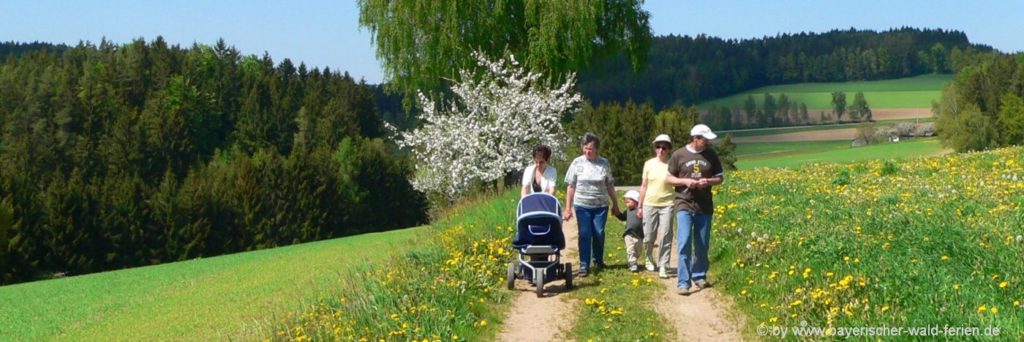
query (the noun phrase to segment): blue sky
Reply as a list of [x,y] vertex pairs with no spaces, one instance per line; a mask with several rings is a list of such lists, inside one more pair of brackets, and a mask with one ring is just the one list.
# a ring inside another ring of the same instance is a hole
[[[356,78],[363,78],[370,83],[380,83],[382,76],[368,31],[358,26],[358,14],[354,1],[268,1],[264,0],[174,1],[77,0],[65,1],[43,0],[2,0],[0,4],[0,41],[38,41],[74,44],[81,40],[97,42],[102,38],[119,43],[141,37],[150,40],[160,35],[173,44],[190,45],[194,42],[212,44],[220,37],[243,53],[261,55],[265,50],[277,61],[287,58],[313,66],[347,71]],[[1024,13],[1024,1],[875,0],[847,1],[804,0],[800,1],[689,1],[657,0],[646,2],[644,6],[651,14],[652,29],[656,35],[674,34],[685,35],[705,34],[727,38],[755,38],[783,33],[816,32],[849,28],[883,30],[902,26],[953,29],[965,32],[972,42],[986,44],[1006,52],[1024,51],[1024,39],[1019,36],[1024,30],[1020,13]]]

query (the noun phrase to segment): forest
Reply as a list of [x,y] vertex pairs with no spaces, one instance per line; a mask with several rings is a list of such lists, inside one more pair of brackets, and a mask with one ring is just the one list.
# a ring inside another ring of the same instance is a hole
[[648,54],[647,63],[641,72],[634,72],[625,56],[595,62],[587,70],[580,73],[579,89],[592,103],[636,101],[653,103],[655,109],[665,108],[677,102],[688,105],[768,85],[808,82],[839,82],[901,78],[929,73],[954,73],[994,52],[990,46],[970,43],[965,33],[956,30],[900,28],[882,32],[852,29],[815,33],[781,34],[773,37],[738,40],[699,35],[695,37],[670,35],[654,37]]
[[411,166],[393,145],[385,142],[382,120],[374,102],[376,88],[336,71],[294,65],[288,58],[275,63],[269,56],[244,56],[221,40],[213,46],[194,45],[186,49],[157,38],[152,41],[81,43],[75,47],[22,44],[0,44],[5,52],[0,64],[0,284],[189,259],[417,225],[427,221],[427,202],[406,180]]

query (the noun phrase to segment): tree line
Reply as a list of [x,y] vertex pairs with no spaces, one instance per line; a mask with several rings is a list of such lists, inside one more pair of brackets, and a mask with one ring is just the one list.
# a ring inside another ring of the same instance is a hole
[[935,127],[943,144],[959,152],[975,151],[1020,144],[1024,143],[1024,53],[988,56],[977,64],[965,67],[958,72],[944,89],[941,101],[933,105],[933,111],[936,115]]
[[995,52],[991,47],[970,43],[963,32],[951,30],[904,28],[880,32],[865,30],[835,30],[823,33],[780,34],[774,37],[738,40],[699,35],[695,37],[670,35],[655,37],[651,44],[645,69],[635,73],[626,58],[621,56],[593,65],[580,74],[580,91],[593,102],[652,101],[656,109],[666,108],[676,102],[692,104],[768,85],[807,82],[840,82],[899,78],[931,73],[955,72]]
[[382,122],[374,104],[374,88],[335,71],[295,65],[287,58],[276,64],[269,56],[244,56],[220,40],[216,45],[170,46],[160,37],[150,42],[139,40],[120,45],[104,41],[96,45],[82,43],[71,48],[23,50],[5,55],[0,65],[0,284],[30,280],[56,273],[77,274],[243,251],[419,224],[426,221],[426,200],[407,181],[410,165],[394,146],[384,142]]

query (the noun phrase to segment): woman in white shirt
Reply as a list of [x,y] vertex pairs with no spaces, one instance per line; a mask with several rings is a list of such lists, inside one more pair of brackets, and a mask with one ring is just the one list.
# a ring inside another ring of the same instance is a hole
[[545,192],[554,195],[556,178],[557,173],[554,167],[548,164],[551,153],[551,149],[545,145],[538,145],[533,150],[533,158],[534,164],[526,167],[523,174],[521,192],[521,198],[532,193]]

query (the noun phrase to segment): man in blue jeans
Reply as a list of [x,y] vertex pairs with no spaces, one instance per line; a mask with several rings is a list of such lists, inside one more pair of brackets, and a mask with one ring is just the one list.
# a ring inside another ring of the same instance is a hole
[[712,220],[714,209],[711,187],[722,183],[724,177],[722,164],[709,142],[717,137],[707,125],[699,124],[692,127],[690,142],[674,152],[669,159],[666,182],[675,187],[674,204],[678,227],[677,236],[679,249],[678,268],[678,293],[682,295],[691,295],[691,283],[699,289],[711,286],[706,277],[709,266],[708,253]]

